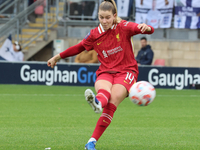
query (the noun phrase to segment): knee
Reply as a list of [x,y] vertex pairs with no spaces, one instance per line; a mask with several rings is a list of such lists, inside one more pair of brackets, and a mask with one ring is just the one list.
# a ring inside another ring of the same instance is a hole
[[116,94],[113,96],[112,94],[110,101],[109,102],[113,104],[117,107],[120,103],[122,100],[121,96]]

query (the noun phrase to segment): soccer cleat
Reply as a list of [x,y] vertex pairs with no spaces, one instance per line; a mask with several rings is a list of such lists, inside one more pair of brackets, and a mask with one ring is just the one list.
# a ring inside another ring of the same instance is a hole
[[102,111],[102,107],[101,102],[96,99],[94,93],[93,94],[92,90],[88,89],[85,91],[85,96],[86,100],[88,103],[92,108],[95,112],[96,113],[101,113]]
[[95,148],[96,142],[94,141],[90,142],[89,142],[85,145],[85,149],[88,150],[97,150]]

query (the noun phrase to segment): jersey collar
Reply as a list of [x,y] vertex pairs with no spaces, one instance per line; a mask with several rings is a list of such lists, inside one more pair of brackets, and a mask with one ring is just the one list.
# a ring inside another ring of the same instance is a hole
[[[106,31],[104,30],[102,25],[100,24],[99,23],[98,30],[100,34],[104,32]],[[115,24],[110,28],[112,29],[116,29],[117,24]]]

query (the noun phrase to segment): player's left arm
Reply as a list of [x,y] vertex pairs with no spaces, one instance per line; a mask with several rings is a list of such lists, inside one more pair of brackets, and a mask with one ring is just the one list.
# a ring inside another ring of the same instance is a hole
[[[141,31],[141,33],[145,34],[145,33],[149,34],[153,33],[154,31],[154,28],[150,26],[145,24],[146,23],[141,23],[143,24],[138,24],[137,28]],[[152,31],[153,31],[153,32],[152,32]]]
[[144,23],[140,24],[139,24],[132,22],[124,22],[123,25],[123,30],[129,34],[131,36],[138,34],[152,34],[154,32],[154,28],[151,26]]

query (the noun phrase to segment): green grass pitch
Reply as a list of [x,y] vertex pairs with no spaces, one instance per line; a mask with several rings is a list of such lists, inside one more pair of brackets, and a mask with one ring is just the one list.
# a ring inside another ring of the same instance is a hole
[[[25,85],[0,85],[0,150],[43,150],[51,146],[51,150],[82,150],[90,137],[93,131],[100,114],[95,114],[85,100],[84,95],[84,91],[89,87],[59,86],[47,86]],[[181,91],[169,89],[156,89],[157,95],[153,103],[148,106],[141,107],[134,104],[127,98],[120,104],[115,114],[112,122],[98,142],[96,146],[97,150],[200,150],[200,90],[181,90]],[[91,89],[94,90],[93,86]]]

